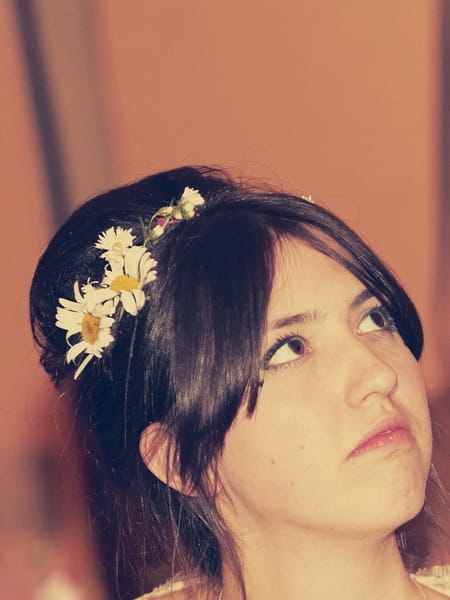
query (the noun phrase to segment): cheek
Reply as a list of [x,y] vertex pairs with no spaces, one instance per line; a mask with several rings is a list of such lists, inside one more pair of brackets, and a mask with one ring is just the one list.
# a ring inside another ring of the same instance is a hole
[[405,405],[418,414],[429,420],[429,411],[427,397],[423,375],[420,365],[412,357],[404,362],[399,368],[399,375],[398,392],[402,397]]
[[421,450],[425,467],[431,459],[432,435],[431,422],[428,402],[425,387],[422,371],[420,366],[412,356],[408,354],[398,367],[398,388],[396,392],[395,397],[400,404],[403,411],[408,414],[414,429],[414,433]]
[[[277,504],[283,497],[287,502],[287,497],[306,486],[311,491],[319,479],[318,475],[329,460],[330,445],[323,429],[319,432],[315,414],[314,424],[310,423],[313,417],[304,410],[300,410],[298,397],[296,401],[296,410],[292,410],[292,404],[284,398],[284,402],[266,403],[262,394],[255,415],[251,418],[244,417],[238,420],[228,433],[219,467],[221,480],[233,496],[238,498],[247,505],[256,498],[258,504],[270,504],[272,495],[276,497]],[[272,404],[276,405],[276,410],[271,410]]]

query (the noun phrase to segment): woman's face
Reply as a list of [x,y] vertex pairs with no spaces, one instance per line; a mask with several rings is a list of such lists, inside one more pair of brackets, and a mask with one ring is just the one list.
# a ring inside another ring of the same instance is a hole
[[230,523],[248,530],[275,525],[354,536],[372,532],[381,533],[390,532],[417,514],[422,507],[431,454],[431,427],[422,378],[418,364],[402,341],[386,311],[356,278],[333,260],[292,238],[280,244],[277,253],[275,282],[269,309],[264,354],[265,367],[264,382],[254,414],[249,417],[244,404],[227,436],[219,467],[221,481],[226,492],[218,495],[219,506]]

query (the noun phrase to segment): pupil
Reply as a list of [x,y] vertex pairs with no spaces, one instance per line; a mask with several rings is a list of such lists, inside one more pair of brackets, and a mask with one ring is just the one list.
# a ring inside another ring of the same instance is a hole
[[289,347],[294,353],[301,354],[303,351],[303,345],[301,341],[299,340],[291,340],[288,345],[289,345]]
[[385,324],[385,320],[383,315],[378,311],[372,314],[372,319],[376,326],[381,327],[383,327]]

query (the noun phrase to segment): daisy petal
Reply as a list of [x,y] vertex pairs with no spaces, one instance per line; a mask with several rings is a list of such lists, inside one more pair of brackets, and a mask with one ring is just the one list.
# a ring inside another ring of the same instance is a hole
[[141,259],[147,252],[146,248],[143,246],[134,246],[128,250],[125,254],[125,259],[124,270],[126,274],[139,280],[139,267]]
[[165,228],[159,224],[150,229],[149,236],[150,241],[154,241],[163,235]]
[[135,238],[132,234],[132,229],[124,229],[119,226],[117,228],[111,227],[100,235],[95,246],[96,248],[103,249],[110,251],[116,248],[118,250],[127,248],[131,246]]
[[81,333],[80,332],[81,325],[73,324],[74,325],[61,327],[62,328],[67,330],[66,337],[66,341],[70,341],[69,340],[73,335]]
[[70,325],[76,325],[80,326],[82,319],[82,312],[77,312],[69,311],[62,308],[57,308],[56,320],[61,324],[57,325],[63,328]]
[[89,344],[85,341],[83,340],[70,347],[68,351],[66,356],[66,360],[68,363],[73,361],[78,355],[86,350]]
[[135,299],[132,293],[128,291],[125,291],[121,293],[121,299],[123,306],[126,311],[127,312],[132,315],[135,316],[137,315],[137,308]]
[[144,279],[151,270],[155,268],[157,264],[156,260],[152,258],[151,254],[147,251],[142,257],[141,259],[140,266],[141,277]]
[[145,303],[145,296],[144,292],[140,289],[135,289],[131,291],[133,295],[135,300],[137,311],[141,310]]
[[98,288],[92,293],[85,297],[85,302],[86,312],[93,313],[104,312],[102,308],[105,302],[111,299],[119,293],[109,288]]
[[202,205],[206,202],[198,190],[189,187],[185,187],[182,195],[180,199],[179,204],[186,202],[188,202],[195,206]]
[[106,348],[108,346],[113,342],[115,341],[115,339],[111,334],[110,332],[106,331],[100,331],[98,340],[98,344],[101,345],[102,349]]
[[94,355],[90,354],[86,356],[80,365],[75,372],[74,376],[74,380],[76,380],[81,373],[90,361],[92,360],[93,356]]
[[74,284],[74,293],[76,302],[80,304],[83,302],[83,297],[81,293],[80,288],[78,281],[77,280]]
[[76,302],[62,298],[59,298],[59,302],[61,306],[69,310],[74,311],[78,311],[80,307],[80,303]]

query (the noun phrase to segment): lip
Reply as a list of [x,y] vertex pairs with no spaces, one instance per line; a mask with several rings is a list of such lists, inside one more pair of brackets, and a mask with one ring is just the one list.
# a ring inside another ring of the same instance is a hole
[[353,450],[349,453],[348,458],[352,458],[360,455],[364,453],[388,447],[393,447],[411,443],[412,435],[410,429],[406,421],[399,416],[389,418],[380,420],[371,427],[358,443]]

